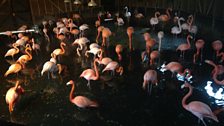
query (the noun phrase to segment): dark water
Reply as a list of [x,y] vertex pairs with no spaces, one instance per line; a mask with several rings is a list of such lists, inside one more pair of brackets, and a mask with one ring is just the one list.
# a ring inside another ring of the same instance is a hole
[[[86,86],[87,82],[84,78],[78,78],[82,71],[92,66],[92,56],[88,60],[84,56],[80,58],[76,55],[75,48],[70,46],[71,41],[67,41],[66,54],[61,57],[60,63],[68,67],[68,71],[62,74],[61,78],[57,75],[56,79],[48,79],[47,74],[41,77],[40,72],[44,63],[49,60],[50,54],[54,49],[59,47],[59,41],[54,39],[51,44],[49,53],[45,48],[47,42],[41,37],[35,34],[31,35],[36,38],[41,45],[41,52],[37,55],[33,52],[33,60],[27,64],[27,71],[16,75],[10,75],[5,78],[3,76],[10,64],[6,61],[11,61],[11,57],[3,58],[9,47],[7,46],[10,42],[7,37],[2,37],[1,50],[1,76],[0,93],[1,97],[0,102],[0,119],[20,124],[42,126],[59,125],[94,126],[180,126],[193,126],[197,125],[197,118],[193,115],[181,107],[181,100],[188,90],[180,89],[181,82],[174,78],[171,78],[171,72],[166,72],[163,74],[157,70],[159,75],[159,85],[153,88],[151,96],[142,89],[143,76],[145,71],[150,68],[149,66],[144,66],[141,62],[141,53],[145,47],[145,43],[142,34],[147,31],[151,33],[153,38],[157,39],[157,32],[145,28],[149,27],[135,27],[135,32],[133,36],[133,45],[135,49],[131,54],[127,48],[128,37],[127,39],[126,26],[118,27],[111,25],[113,23],[105,23],[104,25],[110,28],[114,34],[110,39],[110,47],[106,51],[108,56],[117,61],[117,57],[114,51],[115,45],[119,43],[124,45],[125,48],[123,54],[124,60],[121,64],[125,71],[123,76],[116,75],[112,78],[109,73],[101,74],[100,80],[95,81],[91,81],[91,90]],[[220,107],[214,104],[214,100],[208,96],[203,88],[207,80],[211,80],[210,75],[211,67],[203,63],[201,65],[192,63],[192,56],[195,51],[194,47],[186,53],[184,60],[179,58],[179,52],[174,51],[180,43],[186,42],[186,33],[176,37],[168,33],[169,30],[165,29],[165,37],[162,42],[162,50],[160,59],[160,63],[174,61],[180,61],[183,66],[192,70],[194,83],[192,85],[195,87],[193,95],[189,101],[198,100],[208,104],[213,110]],[[100,108],[95,108],[81,109],[69,102],[69,93],[72,88],[65,83],[72,79],[76,82],[76,87],[74,95],[84,95],[99,102]],[[21,98],[16,105],[13,114],[8,113],[8,107],[5,101],[5,95],[8,89],[13,86],[16,80],[20,80],[25,91]],[[219,124],[206,118],[205,122],[210,126],[224,125],[224,113],[218,114]],[[203,51],[204,59],[211,59],[214,53],[207,42],[208,47]],[[92,30],[87,30],[86,35],[92,42],[95,40],[96,32],[95,28],[90,26]],[[159,66],[151,66],[151,70],[155,69]],[[36,71],[33,74],[33,78],[30,76],[36,67]],[[16,59],[22,54],[20,53],[14,57]],[[155,45],[154,50],[158,48],[158,45]],[[199,36],[204,35],[199,32]],[[160,29],[159,26],[156,30]],[[203,125],[201,122],[199,125]]]

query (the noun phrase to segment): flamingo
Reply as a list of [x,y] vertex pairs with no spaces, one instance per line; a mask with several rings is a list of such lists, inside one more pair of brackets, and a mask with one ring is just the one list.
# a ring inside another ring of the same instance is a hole
[[85,56],[89,57],[88,54],[88,53],[92,53],[94,55],[94,59],[98,53],[98,57],[100,57],[101,56],[103,51],[101,50],[103,49],[99,48],[95,47],[96,48],[93,48],[89,50],[88,49],[85,53]]
[[172,11],[172,8],[167,8],[166,10],[166,14],[161,15],[158,17],[159,21],[166,22],[169,20],[170,20],[170,11]]
[[122,55],[121,54],[123,51],[123,46],[121,44],[117,44],[115,50],[116,54],[117,52],[118,60],[121,61],[122,59]]
[[100,60],[98,60],[98,64],[102,64],[106,66],[107,65],[112,61],[112,59],[108,57],[103,57],[105,58],[100,58]]
[[182,104],[183,108],[190,112],[194,115],[200,120],[202,121],[205,126],[207,126],[203,119],[205,117],[212,119],[217,122],[219,122],[216,116],[212,111],[210,107],[206,104],[200,101],[191,101],[191,102],[187,104],[186,101],[192,94],[193,90],[193,88],[189,83],[185,83],[183,87],[185,87],[189,88],[189,92],[184,96],[182,100]]
[[[144,75],[143,80],[144,80],[143,83],[142,87],[145,91],[147,85],[148,87],[148,91],[151,95],[152,86],[153,84],[157,86],[158,85],[157,82],[158,82],[157,77],[157,72],[154,70],[147,70]],[[150,83],[151,82],[150,90],[149,87],[148,85],[150,84]]]
[[98,20],[96,21],[95,22],[95,27],[99,27],[101,24],[101,16],[104,14],[101,12],[100,11],[97,15]]
[[84,77],[88,82],[87,85],[91,90],[90,84],[90,80],[98,80],[99,78],[99,74],[96,64],[99,59],[97,57],[94,61],[94,70],[92,69],[87,69],[82,72],[80,76],[80,77]]
[[120,13],[116,14],[117,20],[117,25],[119,26],[123,26],[124,25],[124,21],[120,16],[119,18],[119,14]]
[[79,56],[81,56],[80,52],[78,51],[80,51],[84,48],[82,47],[87,45],[85,44],[90,42],[86,37],[82,37],[77,39],[71,44],[73,45],[78,44],[79,47],[76,49],[78,57]]
[[20,85],[19,81],[16,81],[16,85],[13,87],[12,87],[7,91],[5,99],[7,104],[9,105],[9,112],[12,113],[16,102],[17,102],[20,96],[20,95],[24,93],[24,90]]
[[160,52],[161,49],[162,39],[164,37],[164,33],[165,32],[162,31],[158,32],[159,44],[158,51]]
[[128,27],[127,29],[127,33],[129,40],[129,48],[131,52],[133,50],[132,41],[132,35],[134,32],[134,28],[132,27]]
[[100,36],[100,33],[103,31],[104,27],[105,26],[99,26],[97,29],[98,34],[97,32],[96,42],[98,43],[98,40]]
[[40,51],[40,45],[35,43],[34,38],[32,38],[31,41],[32,45],[32,49],[35,50],[35,51],[38,56],[38,51]]
[[217,76],[222,74],[224,71],[223,69],[220,69],[220,67],[223,68],[223,65],[222,67],[215,64],[213,61],[209,60],[205,60],[205,64],[206,63],[213,66],[214,68],[215,69],[211,72],[213,73],[212,78],[216,84],[221,85],[223,86],[224,84],[224,79],[220,81],[220,80],[217,79]]
[[150,23],[153,27],[154,30],[155,26],[156,25],[159,23],[158,18],[158,17],[160,14],[160,12],[155,12],[155,17],[153,17],[150,19]]
[[89,27],[87,24],[81,24],[83,25],[79,26],[80,33],[80,37],[83,37],[84,35],[84,31],[90,28]]
[[184,57],[184,52],[190,49],[191,48],[190,41],[190,37],[191,39],[194,38],[190,35],[188,35],[187,38],[187,43],[180,44],[177,48],[176,51],[180,50],[181,52],[181,57],[183,54],[183,59]]
[[156,49],[154,52],[153,50],[150,54],[150,65],[153,65],[154,64],[154,60],[159,57],[159,53]]
[[63,42],[60,43],[60,48],[54,50],[53,53],[55,56],[63,55],[65,53],[65,49],[63,48],[67,45]]
[[16,43],[14,43],[12,44],[13,48],[9,49],[7,52],[4,57],[11,56],[14,61],[14,55],[18,54],[19,52],[19,50],[17,46],[20,46]]
[[[156,41],[150,37],[150,34],[149,37],[146,41],[146,51],[148,55],[150,54],[151,50],[151,49],[156,43]],[[148,33],[147,32],[147,34],[148,34]]]
[[23,59],[24,63],[26,63],[31,60],[32,60],[32,56],[30,52],[28,51],[32,51],[32,49],[28,43],[26,46],[25,53],[26,51],[26,54],[19,57],[17,61],[17,62],[21,62]]
[[187,22],[182,24],[181,26],[183,30],[188,30],[190,26],[191,18],[192,15],[188,16]]
[[47,72],[48,72],[48,78],[49,80],[49,75],[51,72],[51,77],[54,78],[53,72],[54,74],[55,70],[56,72],[57,70],[60,75],[62,68],[61,64],[55,64],[57,63],[50,61],[48,61],[44,63],[41,73],[41,75],[42,77],[44,73]]
[[190,19],[191,19],[189,22],[189,27],[188,31],[194,35],[197,33],[198,29],[196,25],[193,25],[193,21],[194,21],[193,15],[190,15]]
[[183,66],[178,62],[171,62],[166,65],[164,63],[161,67],[160,71],[164,72],[164,71],[168,70],[172,72],[172,74],[176,73],[180,73],[183,69]]
[[70,102],[74,104],[80,108],[94,107],[98,107],[99,106],[97,102],[95,101],[93,101],[88,98],[84,96],[75,96],[74,98],[73,94],[75,87],[74,81],[72,80],[71,80],[65,84],[68,85],[72,85],[72,89],[71,89],[69,98]]
[[112,34],[111,30],[108,28],[104,27],[102,30],[102,37],[103,41],[102,39],[102,45],[100,46],[107,46],[105,45],[109,46],[109,42],[107,42],[107,38],[108,40],[109,38]]
[[218,57],[222,55],[220,55],[221,53],[220,52],[223,47],[222,41],[218,40],[212,42],[212,46],[213,50],[217,51],[216,52],[216,58],[218,58]]
[[127,19],[129,25],[131,14],[132,13],[128,11],[128,7],[127,6],[123,9],[125,9],[125,14],[124,15]]
[[178,33],[179,35],[182,31],[182,28],[180,22],[180,21],[184,21],[184,17],[183,19],[182,17],[178,19],[178,27],[176,26],[172,27],[171,32],[171,33],[176,35],[176,37]]
[[118,62],[114,61],[110,61],[112,62],[109,62],[105,68],[104,68],[102,72],[108,71],[108,70],[112,71],[113,75],[115,75],[115,69],[116,71],[117,72],[121,75],[123,74],[123,67],[121,66],[119,66]]
[[92,48],[100,48],[100,46],[96,43],[91,43],[89,46],[90,51]]
[[23,46],[27,43],[26,42],[24,39],[21,38],[19,39],[15,42],[18,46]]
[[11,65],[8,69],[4,75],[4,77],[6,77],[10,74],[14,73],[18,73],[20,71],[24,68],[25,68],[25,64],[24,66],[25,61],[23,60],[19,61],[21,62],[17,62]]
[[201,57],[200,58],[202,61],[202,54],[201,50],[204,48],[205,41],[201,39],[198,39],[195,43],[196,50],[197,50],[195,54],[193,56],[193,63],[196,63],[196,61],[201,51]]

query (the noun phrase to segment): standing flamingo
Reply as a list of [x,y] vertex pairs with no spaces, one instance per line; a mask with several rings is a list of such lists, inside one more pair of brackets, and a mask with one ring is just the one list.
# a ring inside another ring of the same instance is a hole
[[176,35],[176,37],[178,33],[179,35],[182,31],[182,28],[180,22],[180,21],[184,21],[184,17],[183,19],[182,17],[178,19],[178,27],[176,26],[172,27],[171,32],[171,33]]
[[58,71],[59,75],[61,72],[62,68],[61,64],[55,64],[57,63],[50,61],[48,61],[44,63],[41,73],[41,75],[42,77],[44,73],[47,72],[48,72],[48,80],[50,78],[49,75],[51,72],[51,77],[54,78],[55,78],[53,74],[55,71]]
[[155,29],[155,25],[157,25],[159,23],[158,18],[158,16],[161,14],[158,12],[159,11],[155,12],[155,17],[153,17],[150,19],[150,23],[153,27],[153,29]]
[[79,26],[80,33],[80,37],[83,37],[84,35],[84,31],[90,28],[89,27],[87,24],[82,24],[84,25]]
[[69,98],[70,102],[74,104],[80,108],[94,107],[98,107],[99,106],[97,102],[95,101],[93,101],[88,98],[84,96],[75,96],[74,98],[73,93],[75,89],[75,85],[74,81],[70,80],[70,81],[65,84],[68,85],[72,85],[72,89],[71,89]]
[[63,55],[65,53],[65,49],[63,48],[67,45],[63,42],[60,43],[60,48],[54,50],[53,53],[55,56]]
[[183,69],[183,66],[178,62],[171,62],[166,65],[164,63],[161,67],[160,71],[164,72],[164,71],[168,70],[172,72],[172,74],[176,73],[180,73]]
[[[149,94],[151,94],[152,86],[153,84],[157,86],[157,81],[158,83],[157,76],[157,72],[154,70],[147,70],[144,75],[143,79],[144,81],[143,82],[143,86],[142,87],[145,91],[146,87],[147,86],[148,86],[148,90]],[[150,84],[150,83],[151,82],[150,90],[149,87],[148,85]]]
[[109,37],[113,34],[112,33],[109,28],[104,27],[102,30],[102,40],[103,38],[102,42],[102,46],[107,46],[108,48],[109,44],[109,39],[108,41]]
[[127,6],[123,9],[125,9],[125,14],[124,15],[127,19],[128,24],[129,24],[131,15],[131,12],[128,11],[128,7]]
[[221,53],[220,52],[223,47],[223,43],[219,40],[214,41],[212,42],[212,46],[213,50],[217,51],[216,52],[216,58],[218,58],[218,57],[222,55],[220,55]]
[[38,56],[38,51],[40,51],[40,45],[36,43],[35,42],[34,38],[31,39],[32,47],[32,48],[36,53]]
[[198,119],[202,121],[205,126],[207,126],[203,119],[205,117],[212,119],[217,122],[219,122],[217,118],[208,105],[200,101],[191,101],[191,102],[187,104],[186,101],[192,94],[193,90],[193,88],[189,83],[185,83],[184,86],[185,87],[189,88],[189,92],[184,96],[182,100],[182,104],[183,108],[190,112],[197,117],[198,117]]
[[19,52],[19,50],[17,46],[20,46],[16,43],[14,43],[12,44],[13,48],[9,49],[5,55],[5,57],[10,56],[11,56],[14,61],[14,55],[18,54]]
[[115,69],[116,71],[117,72],[121,75],[123,74],[123,67],[121,66],[119,66],[118,62],[114,61],[110,61],[112,62],[109,62],[105,68],[104,68],[102,72],[104,72],[110,70],[111,70],[113,75],[115,75]]
[[80,77],[84,77],[88,82],[87,85],[91,90],[90,84],[90,80],[98,80],[99,78],[99,74],[96,64],[99,59],[97,57],[94,61],[94,70],[92,69],[87,69],[82,72],[80,76]]
[[24,92],[24,89],[18,84],[20,84],[19,81],[16,81],[16,85],[13,87],[12,87],[7,91],[5,99],[7,104],[9,105],[9,112],[12,113],[14,108],[15,104],[19,98],[21,94],[25,93]]
[[82,37],[77,39],[71,44],[73,45],[78,44],[78,47],[76,51],[77,51],[77,55],[80,56],[81,56],[80,52],[78,51],[82,51],[83,47],[83,46],[87,46],[85,45],[90,42],[86,37]]
[[134,32],[134,28],[132,27],[128,27],[127,29],[127,33],[129,40],[129,50],[132,51],[133,51],[132,40],[132,35]]
[[118,61],[121,61],[122,59],[122,55],[121,54],[123,50],[123,46],[121,44],[117,44],[115,48],[115,52],[116,52],[118,57]]
[[97,15],[98,20],[96,21],[95,22],[95,27],[99,27],[101,24],[101,16],[104,14],[101,12],[100,11]]
[[105,26],[99,26],[97,29],[97,34],[96,41],[98,44],[98,40],[100,36],[100,33],[103,31],[104,27]]
[[172,8],[167,8],[166,10],[166,14],[161,15],[158,17],[160,21],[164,22],[168,22],[166,21],[170,20],[170,11],[172,11]]
[[196,52],[193,56],[193,63],[196,63],[196,59],[197,60],[200,53],[201,52],[200,60],[202,60],[202,51],[201,51],[204,47],[205,41],[201,39],[200,39],[195,42],[195,46],[197,51]]
[[188,35],[187,38],[187,43],[180,44],[176,50],[176,51],[180,50],[181,51],[181,55],[180,55],[182,58],[182,55],[184,60],[184,55],[185,51],[189,50],[191,48],[190,39],[191,37],[191,39],[194,38],[190,35]]
[[194,21],[193,15],[190,15],[189,27],[188,31],[194,35],[195,36],[196,32],[197,34],[198,29],[196,25],[193,25],[193,21]]
[[[26,63],[31,60],[32,60],[32,56],[31,53],[32,49],[28,43],[26,46],[25,52],[27,53],[24,55],[23,55],[18,58],[17,62],[21,62],[23,59],[24,63]],[[29,53],[29,51],[30,51],[30,52]]]
[[150,54],[150,65],[153,65],[155,63],[155,59],[159,57],[159,53],[156,49],[154,52],[153,50]]
[[20,71],[24,68],[25,68],[25,61],[23,60],[19,61],[21,62],[17,62],[11,65],[8,69],[4,75],[4,77],[6,77],[10,74],[14,73],[18,73]]

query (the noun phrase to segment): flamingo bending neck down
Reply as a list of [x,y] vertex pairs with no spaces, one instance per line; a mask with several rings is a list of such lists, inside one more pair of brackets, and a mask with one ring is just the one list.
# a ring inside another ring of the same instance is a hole
[[15,104],[19,98],[20,95],[24,93],[24,89],[18,84],[20,84],[19,81],[16,81],[16,85],[13,87],[12,87],[7,91],[5,99],[7,104],[9,104],[9,112],[12,113],[13,109]]
[[88,82],[87,85],[91,90],[90,84],[90,80],[98,80],[99,78],[99,74],[96,63],[97,63],[99,59],[97,57],[94,61],[94,70],[92,69],[87,69],[82,72],[80,76],[80,77],[84,77]]
[[193,90],[193,87],[188,83],[186,83],[182,86],[189,88],[189,92],[186,94],[182,100],[182,104],[183,108],[190,112],[197,117],[198,117],[198,119],[202,121],[205,126],[207,126],[203,119],[205,117],[212,119],[217,122],[219,122],[216,116],[212,111],[210,107],[206,104],[202,102],[198,101],[191,101],[191,102],[187,104],[186,101],[192,94]]
[[[154,70],[147,70],[144,75],[143,79],[144,79],[142,88],[145,89],[147,85],[148,87],[148,93],[151,94],[151,92],[153,84],[155,84],[157,87],[157,81],[158,83],[157,76],[157,72]],[[149,90],[149,85],[151,81],[151,85]]]
[[85,47],[87,42],[88,44],[90,42],[86,37],[82,37],[77,39],[71,44],[73,45],[78,44],[78,48],[76,49],[78,57],[79,56],[81,56],[80,51],[82,51],[84,45]]
[[69,98],[70,102],[74,104],[80,108],[94,107],[98,107],[99,106],[97,102],[95,101],[93,101],[84,96],[73,96],[73,93],[75,89],[75,85],[74,81],[71,80],[65,84],[68,85],[72,85],[72,89],[71,89]]
[[187,38],[187,43],[180,44],[176,50],[176,51],[180,50],[181,52],[181,56],[180,54],[181,58],[183,56],[184,59],[184,55],[185,51],[189,50],[191,48],[190,39],[191,37],[191,39],[194,38],[190,35],[188,35]]

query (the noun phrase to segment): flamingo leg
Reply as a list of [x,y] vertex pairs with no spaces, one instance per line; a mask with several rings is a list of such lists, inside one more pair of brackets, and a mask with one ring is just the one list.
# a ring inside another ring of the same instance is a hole
[[88,80],[87,86],[90,90],[91,89],[90,82],[90,80]]

